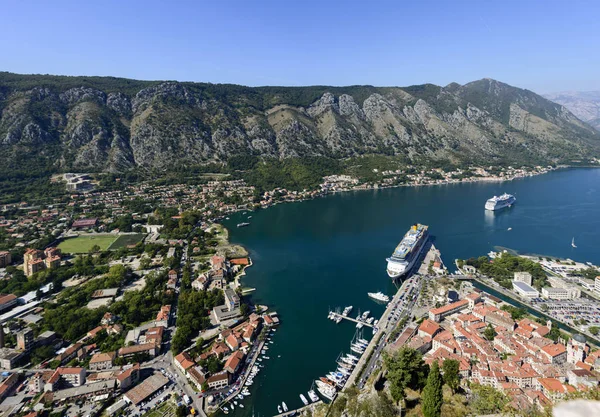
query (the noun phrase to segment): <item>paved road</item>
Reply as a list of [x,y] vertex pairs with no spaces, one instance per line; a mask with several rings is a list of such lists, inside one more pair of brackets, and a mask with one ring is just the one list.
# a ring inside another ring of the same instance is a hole
[[[364,363],[361,359],[368,357],[371,351],[372,352],[364,371],[357,383],[357,387],[361,390],[369,378],[381,356],[381,353],[389,341],[387,339],[394,328],[402,318],[410,314],[415,303],[422,284],[422,278],[417,275],[415,275],[408,280],[404,281],[400,288],[388,306],[382,317],[378,325],[382,325],[380,332],[382,333],[378,343],[375,347],[375,341],[378,337],[374,337],[369,346],[371,349],[366,351],[361,358],[356,369],[360,370]],[[408,324],[401,330],[401,333]],[[399,299],[404,296],[402,300]]]

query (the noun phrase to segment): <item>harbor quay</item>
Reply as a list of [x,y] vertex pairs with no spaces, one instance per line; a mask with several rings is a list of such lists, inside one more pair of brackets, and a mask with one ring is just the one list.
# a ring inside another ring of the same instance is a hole
[[[439,258],[439,252],[429,241],[422,245],[423,253],[419,253],[415,264],[404,278],[397,291],[387,305],[379,320],[375,321],[372,327],[374,335],[370,341],[359,350],[360,354],[357,360],[352,362],[352,370],[348,376],[336,381],[338,389],[342,390],[346,387],[355,386],[362,389],[381,358],[381,354],[387,345],[395,341],[396,337],[390,338],[395,329],[400,326],[399,335],[409,326],[407,318],[410,317],[418,295],[421,289],[423,277],[417,273],[410,275],[415,271],[419,271],[424,265],[427,271],[434,260]],[[361,326],[368,325],[365,321],[366,317],[361,317],[360,313],[356,320],[349,316],[349,306],[343,313],[330,312],[329,318],[337,322],[345,319],[356,323]],[[335,394],[331,400],[335,402]],[[331,377],[332,373],[327,376]]]
[[[260,341],[250,360],[247,363],[246,369],[242,374],[240,380],[239,385],[235,386],[233,392],[229,395],[219,404],[217,408],[221,409],[236,398],[244,388],[246,383],[250,377],[252,368],[255,364],[260,355],[261,351],[265,345],[267,339]],[[211,412],[215,410],[208,410],[208,409],[204,411]]]

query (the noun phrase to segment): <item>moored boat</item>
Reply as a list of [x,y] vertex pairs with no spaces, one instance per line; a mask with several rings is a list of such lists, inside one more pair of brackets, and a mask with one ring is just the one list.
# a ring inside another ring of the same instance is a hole
[[386,259],[387,263],[387,273],[392,278],[396,278],[410,271],[410,270],[418,258],[428,237],[428,226],[420,224],[414,224],[409,230],[395,249],[392,255]]

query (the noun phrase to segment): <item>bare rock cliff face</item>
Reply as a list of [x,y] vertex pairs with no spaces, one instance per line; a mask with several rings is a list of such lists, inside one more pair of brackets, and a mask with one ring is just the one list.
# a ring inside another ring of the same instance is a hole
[[400,88],[351,87],[251,88],[239,86],[168,82],[142,82],[109,78],[95,78],[28,76],[0,73],[0,161],[5,167],[18,169],[19,161],[36,158],[51,169],[62,170],[72,169],[116,172],[135,167],[159,169],[225,160],[232,155],[263,155],[280,158],[321,155],[336,158],[344,158],[367,154],[403,155],[409,158],[447,159],[492,162],[499,157],[507,160],[532,159],[549,162],[598,154],[600,134],[564,108],[531,92],[486,79],[463,85],[454,84],[444,87],[429,85]]

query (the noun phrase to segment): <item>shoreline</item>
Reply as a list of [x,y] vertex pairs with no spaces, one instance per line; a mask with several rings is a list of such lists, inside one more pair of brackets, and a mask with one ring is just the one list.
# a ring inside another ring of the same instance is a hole
[[[562,165],[555,168],[551,168],[542,172],[528,173],[528,175],[517,175],[505,178],[497,177],[472,177],[464,180],[448,181],[436,183],[414,184],[398,184],[394,185],[380,184],[369,184],[365,183],[359,185],[354,188],[331,190],[333,191],[320,192],[314,196],[290,200],[277,201],[267,205],[260,205],[257,207],[245,207],[234,210],[214,218],[211,221],[222,225],[221,221],[231,214],[235,214],[242,211],[256,211],[262,209],[266,209],[281,204],[305,202],[339,193],[367,191],[408,187],[423,187],[449,185],[458,185],[466,183],[493,183],[508,182],[516,180],[539,176],[552,172],[565,169],[594,168],[598,169],[599,167],[577,167]],[[365,185],[369,185],[366,187],[361,187]]]

